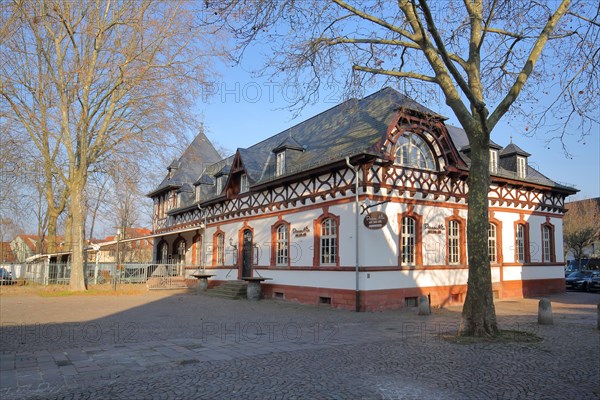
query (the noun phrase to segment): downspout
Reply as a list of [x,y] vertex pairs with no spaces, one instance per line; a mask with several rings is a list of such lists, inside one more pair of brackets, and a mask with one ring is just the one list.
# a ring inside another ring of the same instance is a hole
[[358,166],[353,166],[350,162],[349,157],[345,157],[345,160],[348,167],[354,171],[355,177],[355,311],[358,312],[360,311],[360,303],[359,280],[359,185]]
[[206,240],[207,240],[206,235],[207,214],[205,209],[204,209],[198,204],[197,206],[199,210],[203,216],[203,226],[202,245],[201,250],[202,274],[206,274],[205,264],[206,264],[205,256],[205,252]]

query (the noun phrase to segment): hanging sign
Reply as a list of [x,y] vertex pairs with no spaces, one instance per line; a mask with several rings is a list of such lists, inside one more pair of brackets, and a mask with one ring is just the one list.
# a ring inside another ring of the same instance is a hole
[[383,212],[379,211],[375,211],[367,214],[364,218],[364,225],[369,229],[380,229],[384,227],[388,223],[388,219],[387,215]]

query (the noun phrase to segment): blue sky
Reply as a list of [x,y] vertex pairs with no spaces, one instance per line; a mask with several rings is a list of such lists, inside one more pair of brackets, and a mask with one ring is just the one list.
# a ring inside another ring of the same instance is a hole
[[[198,102],[198,110],[203,116],[206,131],[210,140],[232,153],[238,148],[248,147],[283,130],[336,105],[345,100],[342,96],[340,88],[331,88],[324,90],[322,98],[317,102],[304,108],[299,116],[295,118],[293,113],[289,108],[296,95],[295,87],[279,82],[274,82],[254,77],[248,67],[242,66],[225,66],[221,68],[221,77],[209,91]],[[580,192],[569,199],[581,199],[600,196],[600,129],[597,125],[591,134],[582,140],[578,132],[566,137],[565,142],[571,157],[566,156],[559,142],[546,143],[549,137],[539,133],[535,136],[527,135],[525,121],[512,120],[510,124],[505,118],[493,131],[492,140],[505,147],[510,141],[511,136],[514,143],[532,155],[529,159],[531,165],[554,181],[576,187]],[[438,104],[434,101],[424,105],[448,117],[447,123],[460,126],[450,110],[442,104]],[[377,87],[373,87],[367,94],[377,91]]]

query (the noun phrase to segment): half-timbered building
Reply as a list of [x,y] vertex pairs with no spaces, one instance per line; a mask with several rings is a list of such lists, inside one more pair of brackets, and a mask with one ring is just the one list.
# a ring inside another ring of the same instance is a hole
[[[189,274],[204,268],[213,275],[211,286],[245,277],[264,277],[263,296],[315,304],[329,304],[341,308],[371,310],[400,307],[414,303],[420,294],[430,294],[434,306],[463,302],[468,274],[466,224],[468,199],[469,145],[464,130],[445,124],[445,118],[388,87],[362,99],[351,99],[250,147],[237,149],[234,155],[221,160],[207,138],[201,133],[179,159],[170,164],[166,178],[149,196],[154,200],[153,230],[155,235],[154,256],[157,262],[181,265],[180,272]],[[488,242],[494,293],[498,298],[530,296],[564,291],[562,220],[565,198],[576,190],[548,179],[527,162],[530,155],[511,142],[506,147],[490,142],[489,238]]]

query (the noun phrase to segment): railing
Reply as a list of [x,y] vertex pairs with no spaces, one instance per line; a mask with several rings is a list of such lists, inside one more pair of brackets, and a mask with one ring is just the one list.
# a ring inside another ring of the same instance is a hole
[[[186,287],[186,269],[192,268],[200,270],[201,266],[189,266],[178,263],[159,264],[155,263],[122,263],[118,265],[114,263],[101,263],[87,262],[85,269],[85,277],[88,285],[117,284],[121,285],[136,284],[145,284],[151,289],[163,289],[182,288]],[[10,273],[14,282],[31,283],[45,285],[66,285],[70,284],[71,268],[71,263],[50,263],[46,261],[40,263],[4,265],[0,266]]]
[[147,280],[147,285],[149,289],[169,289],[186,288],[185,270],[185,266],[181,264],[157,264]]
[[[97,263],[88,262],[85,271],[85,277],[88,284],[111,284],[115,282],[118,284],[146,284],[159,268],[167,271],[169,276],[184,276],[184,265],[179,265],[148,263],[120,263],[118,266],[114,263]],[[31,283],[45,285],[57,284],[62,285],[68,285],[70,282],[71,268],[71,263],[43,263],[16,265],[9,269],[6,265],[4,268],[9,271],[15,280],[19,279],[27,283]],[[161,272],[156,274],[163,275]]]

